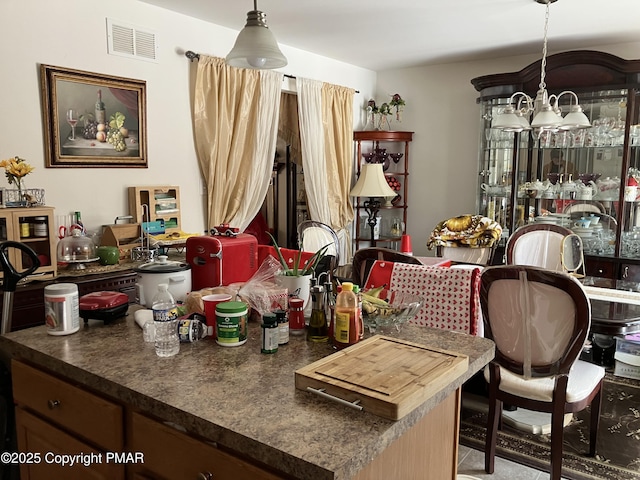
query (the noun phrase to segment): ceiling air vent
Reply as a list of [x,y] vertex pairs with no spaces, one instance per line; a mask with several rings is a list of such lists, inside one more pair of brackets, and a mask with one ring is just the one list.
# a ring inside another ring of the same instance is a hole
[[139,27],[110,19],[107,19],[108,49],[109,54],[128,57],[153,62],[157,62],[157,50],[156,33],[144,30]]

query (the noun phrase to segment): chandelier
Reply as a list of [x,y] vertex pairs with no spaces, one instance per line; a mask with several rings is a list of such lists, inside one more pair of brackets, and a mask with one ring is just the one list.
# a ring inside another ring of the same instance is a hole
[[[491,127],[499,130],[517,132],[534,130],[538,135],[544,131],[558,132],[556,131],[582,129],[591,127],[590,123],[579,104],[577,95],[571,91],[564,91],[557,95],[549,95],[546,88],[545,77],[546,73],[547,43],[549,15],[549,5],[558,0],[533,0],[546,6],[540,81],[535,100],[523,92],[515,92],[509,99],[507,107],[494,120]],[[559,104],[560,98],[565,95],[570,96],[569,113],[563,118]],[[533,117],[530,124],[528,119],[532,113]]]

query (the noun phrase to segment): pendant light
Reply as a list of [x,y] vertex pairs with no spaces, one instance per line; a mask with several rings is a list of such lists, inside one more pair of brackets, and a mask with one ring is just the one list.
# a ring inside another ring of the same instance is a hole
[[266,69],[273,69],[283,67],[288,64],[287,60],[280,50],[273,34],[269,29],[266,23],[266,14],[257,9],[257,0],[254,0],[254,10],[247,12],[247,23],[241,32],[240,32],[232,49],[226,57],[226,63],[231,66],[243,68]]
[[[558,95],[549,95],[546,86],[545,80],[546,72],[547,44],[549,13],[549,5],[558,0],[533,0],[538,3],[545,4],[546,8],[539,89],[534,100],[523,92],[517,92],[511,95],[507,106],[501,114],[497,115],[491,127],[499,130],[519,132],[534,129],[538,135],[544,131],[574,130],[592,127],[590,123],[579,104],[577,95],[571,91],[564,91]],[[563,95],[571,95],[571,100],[568,114],[563,119],[559,101]],[[533,119],[530,125],[527,118],[533,112]],[[518,107],[514,108],[513,103],[518,97]],[[526,105],[522,106],[523,101]]]

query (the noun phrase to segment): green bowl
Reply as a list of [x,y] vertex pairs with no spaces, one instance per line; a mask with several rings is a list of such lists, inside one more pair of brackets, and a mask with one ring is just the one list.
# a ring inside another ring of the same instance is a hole
[[112,246],[101,246],[96,249],[96,252],[99,258],[99,263],[102,265],[114,265],[119,263],[120,253],[118,247]]

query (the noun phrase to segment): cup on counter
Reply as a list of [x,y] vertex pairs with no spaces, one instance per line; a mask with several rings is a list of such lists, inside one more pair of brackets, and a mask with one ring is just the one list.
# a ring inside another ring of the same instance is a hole
[[232,300],[232,296],[230,294],[222,293],[218,293],[216,294],[211,294],[203,296],[202,299],[204,306],[204,310],[206,321],[207,326],[212,327],[214,332],[216,331],[216,306],[220,303],[224,302],[228,302]]

